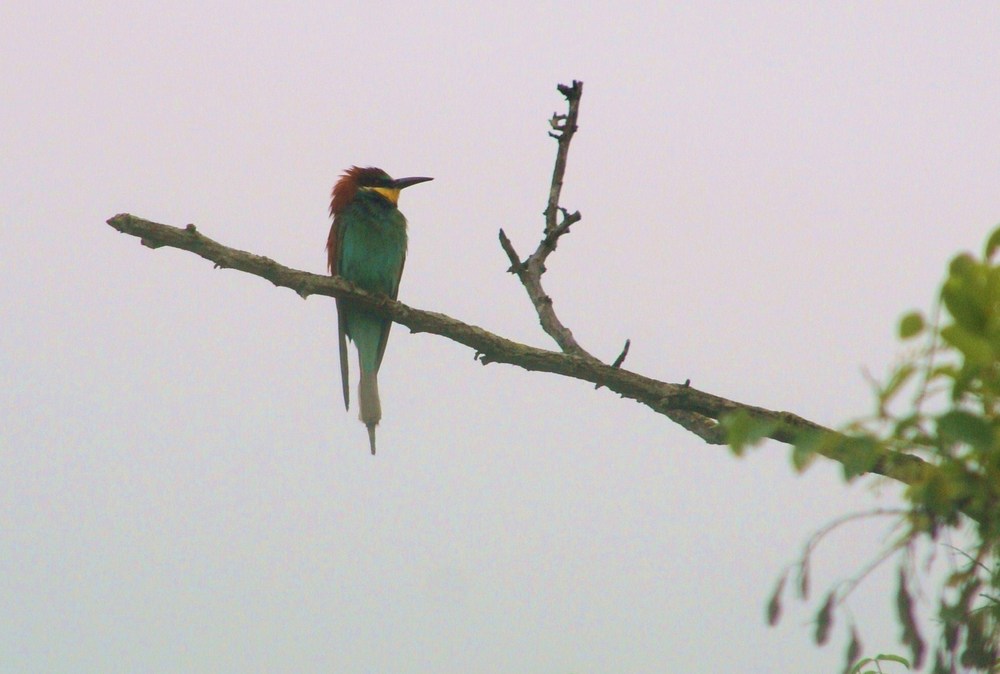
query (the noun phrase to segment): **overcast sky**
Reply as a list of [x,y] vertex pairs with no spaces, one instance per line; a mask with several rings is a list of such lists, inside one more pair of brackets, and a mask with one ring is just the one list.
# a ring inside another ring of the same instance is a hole
[[[380,166],[395,176],[430,175],[436,180],[405,191],[400,204],[410,221],[410,245],[400,299],[551,349],[496,239],[502,226],[524,255],[537,243],[556,143],[546,136],[548,115],[564,109],[557,82],[585,81],[579,132],[572,148],[563,205],[584,215],[548,263],[547,290],[584,347],[610,361],[631,337],[627,369],[836,426],[871,410],[863,369],[882,375],[896,358],[895,321],[908,308],[928,308],[951,255],[979,247],[1000,217],[1000,6],[995,3],[563,3],[451,4],[430,0],[417,3],[6,2],[0,10],[0,672],[427,672],[556,674],[840,671],[845,634],[817,650],[808,620],[818,606],[791,605],[778,629],[764,626],[764,608],[775,580],[809,534],[839,514],[895,502],[896,488],[841,484],[838,466],[818,464],[803,476],[793,474],[787,447],[770,443],[743,460],[704,443],[646,408],[580,382],[474,362],[471,351],[440,338],[394,329],[379,378],[384,410],[377,457],[369,456],[364,426],[341,403],[334,302],[295,294],[180,251],[150,250],[103,224],[119,211],[174,225],[193,222],[210,238],[310,271],[324,272],[329,189],[351,164]],[[885,567],[849,599],[868,652],[902,652],[892,608],[892,567]],[[858,569],[877,552],[881,525],[848,529],[817,552],[815,586],[820,591]]]

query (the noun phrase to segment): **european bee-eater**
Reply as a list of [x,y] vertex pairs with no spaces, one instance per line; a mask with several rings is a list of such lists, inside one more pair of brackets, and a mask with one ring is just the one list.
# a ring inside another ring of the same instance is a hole
[[[397,207],[398,197],[403,188],[433,179],[428,177],[393,179],[384,171],[375,167],[362,168],[354,166],[347,170],[333,187],[330,211],[333,221],[327,243],[328,263],[331,274],[339,276],[370,292],[381,293],[396,299],[406,255],[407,242],[406,219]],[[346,338],[350,338],[357,348],[360,373],[358,394],[360,405],[360,419],[367,427],[372,455],[376,452],[375,428],[381,417],[377,378],[392,322],[354,307],[348,299],[337,299],[340,361],[345,408],[349,409],[348,363]]]

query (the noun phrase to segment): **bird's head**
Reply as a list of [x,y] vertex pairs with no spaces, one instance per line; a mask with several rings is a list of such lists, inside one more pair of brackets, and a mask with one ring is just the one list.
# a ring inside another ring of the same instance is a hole
[[330,214],[335,215],[343,210],[356,196],[360,190],[364,190],[379,194],[393,205],[397,204],[400,191],[406,187],[433,179],[429,177],[413,177],[394,179],[381,169],[373,167],[362,168],[354,166],[344,172],[333,188],[330,209]]

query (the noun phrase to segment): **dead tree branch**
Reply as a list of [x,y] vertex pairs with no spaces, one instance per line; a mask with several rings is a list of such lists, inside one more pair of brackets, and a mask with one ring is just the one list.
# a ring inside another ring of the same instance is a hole
[[[288,288],[305,298],[311,295],[349,298],[376,314],[385,316],[417,333],[423,332],[444,337],[472,349],[482,363],[505,363],[533,371],[552,373],[600,385],[665,415],[711,444],[725,444],[725,435],[717,421],[728,414],[742,411],[757,419],[775,422],[775,428],[768,436],[783,443],[792,443],[801,431],[811,429],[832,431],[789,412],[774,411],[726,399],[683,384],[671,384],[601,362],[594,358],[536,348],[507,339],[484,329],[439,313],[417,309],[383,296],[372,295],[339,278],[292,269],[263,256],[227,247],[203,235],[192,225],[181,228],[151,222],[129,214],[118,214],[106,222],[117,231],[137,237],[149,248],[170,247],[188,251],[214,263],[216,267],[237,270],[266,279],[276,286]],[[908,484],[914,482],[929,466],[916,456],[892,452],[884,456],[870,471]],[[843,462],[846,458],[839,449],[822,450],[828,458]]]
[[[538,315],[542,328],[557,344],[563,352],[594,360],[598,360],[579,345],[572,333],[556,316],[551,297],[546,294],[541,283],[541,276],[546,272],[545,263],[547,256],[556,249],[558,239],[569,231],[570,226],[582,219],[579,212],[569,213],[559,205],[570,144],[577,129],[577,121],[583,83],[575,80],[571,86],[559,85],[558,89],[568,101],[568,111],[565,115],[553,114],[549,123],[553,130],[548,134],[558,141],[557,155],[551,182],[548,202],[544,211],[545,225],[542,239],[535,251],[523,263],[503,229],[499,230],[499,240],[511,263],[510,272],[516,275],[524,287]],[[558,220],[559,213],[563,219]]]
[[[543,212],[545,220],[543,234],[535,251],[523,263],[503,229],[499,230],[499,240],[511,263],[509,271],[515,274],[523,285],[536,312],[543,330],[550,335],[562,351],[598,362],[601,362],[579,344],[571,331],[556,315],[553,302],[543,289],[541,279],[546,270],[546,259],[555,251],[560,237],[569,233],[571,226],[583,218],[578,210],[570,214],[560,203],[570,144],[579,127],[577,123],[583,83],[574,80],[571,85],[558,85],[558,90],[566,99],[568,108],[565,114],[554,113],[549,121],[552,130],[548,134],[557,140],[557,150],[546,208]],[[688,410],[661,410],[664,414],[688,430],[709,442],[724,442],[722,431],[712,419]],[[631,342],[626,339],[626,346],[611,367],[621,367]],[[594,388],[601,388],[599,382]]]

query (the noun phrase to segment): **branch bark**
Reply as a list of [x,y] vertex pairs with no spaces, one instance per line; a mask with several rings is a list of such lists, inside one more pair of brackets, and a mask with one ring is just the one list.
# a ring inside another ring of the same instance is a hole
[[[542,288],[541,277],[546,272],[545,262],[550,253],[555,251],[559,238],[568,233],[571,225],[579,221],[582,217],[579,212],[569,213],[559,206],[570,144],[577,129],[577,122],[583,83],[574,80],[571,86],[559,85],[558,90],[567,99],[568,111],[565,115],[553,114],[549,123],[553,130],[548,134],[557,140],[558,146],[547,205],[544,212],[545,224],[543,236],[536,250],[523,263],[503,229],[499,230],[499,240],[511,263],[509,271],[518,277],[525,289],[538,315],[542,328],[557,344],[563,352],[590,359],[597,360],[579,344],[568,327],[563,324],[556,315],[551,297]],[[562,220],[557,219],[561,212]]]
[[[697,389],[688,385],[663,382],[628,370],[603,363],[592,357],[546,350],[522,344],[440,313],[417,309],[384,296],[372,295],[339,278],[293,269],[266,257],[225,246],[201,234],[193,224],[182,228],[156,223],[128,214],[120,214],[108,219],[107,224],[122,233],[137,237],[149,248],[170,247],[188,251],[214,263],[217,268],[233,269],[264,278],[277,286],[291,289],[304,298],[314,295],[351,299],[372,312],[387,317],[417,333],[423,332],[444,337],[472,349],[481,363],[505,363],[533,371],[552,373],[600,385],[665,415],[711,444],[725,444],[725,434],[717,422],[727,414],[742,411],[754,418],[776,422],[776,429],[768,436],[780,442],[792,443],[801,431],[812,429],[833,431],[789,412],[775,411],[730,400]],[[885,456],[871,471],[908,484],[914,482],[929,465],[917,457],[900,452]],[[835,450],[824,450],[824,456],[842,462],[846,458]]]

